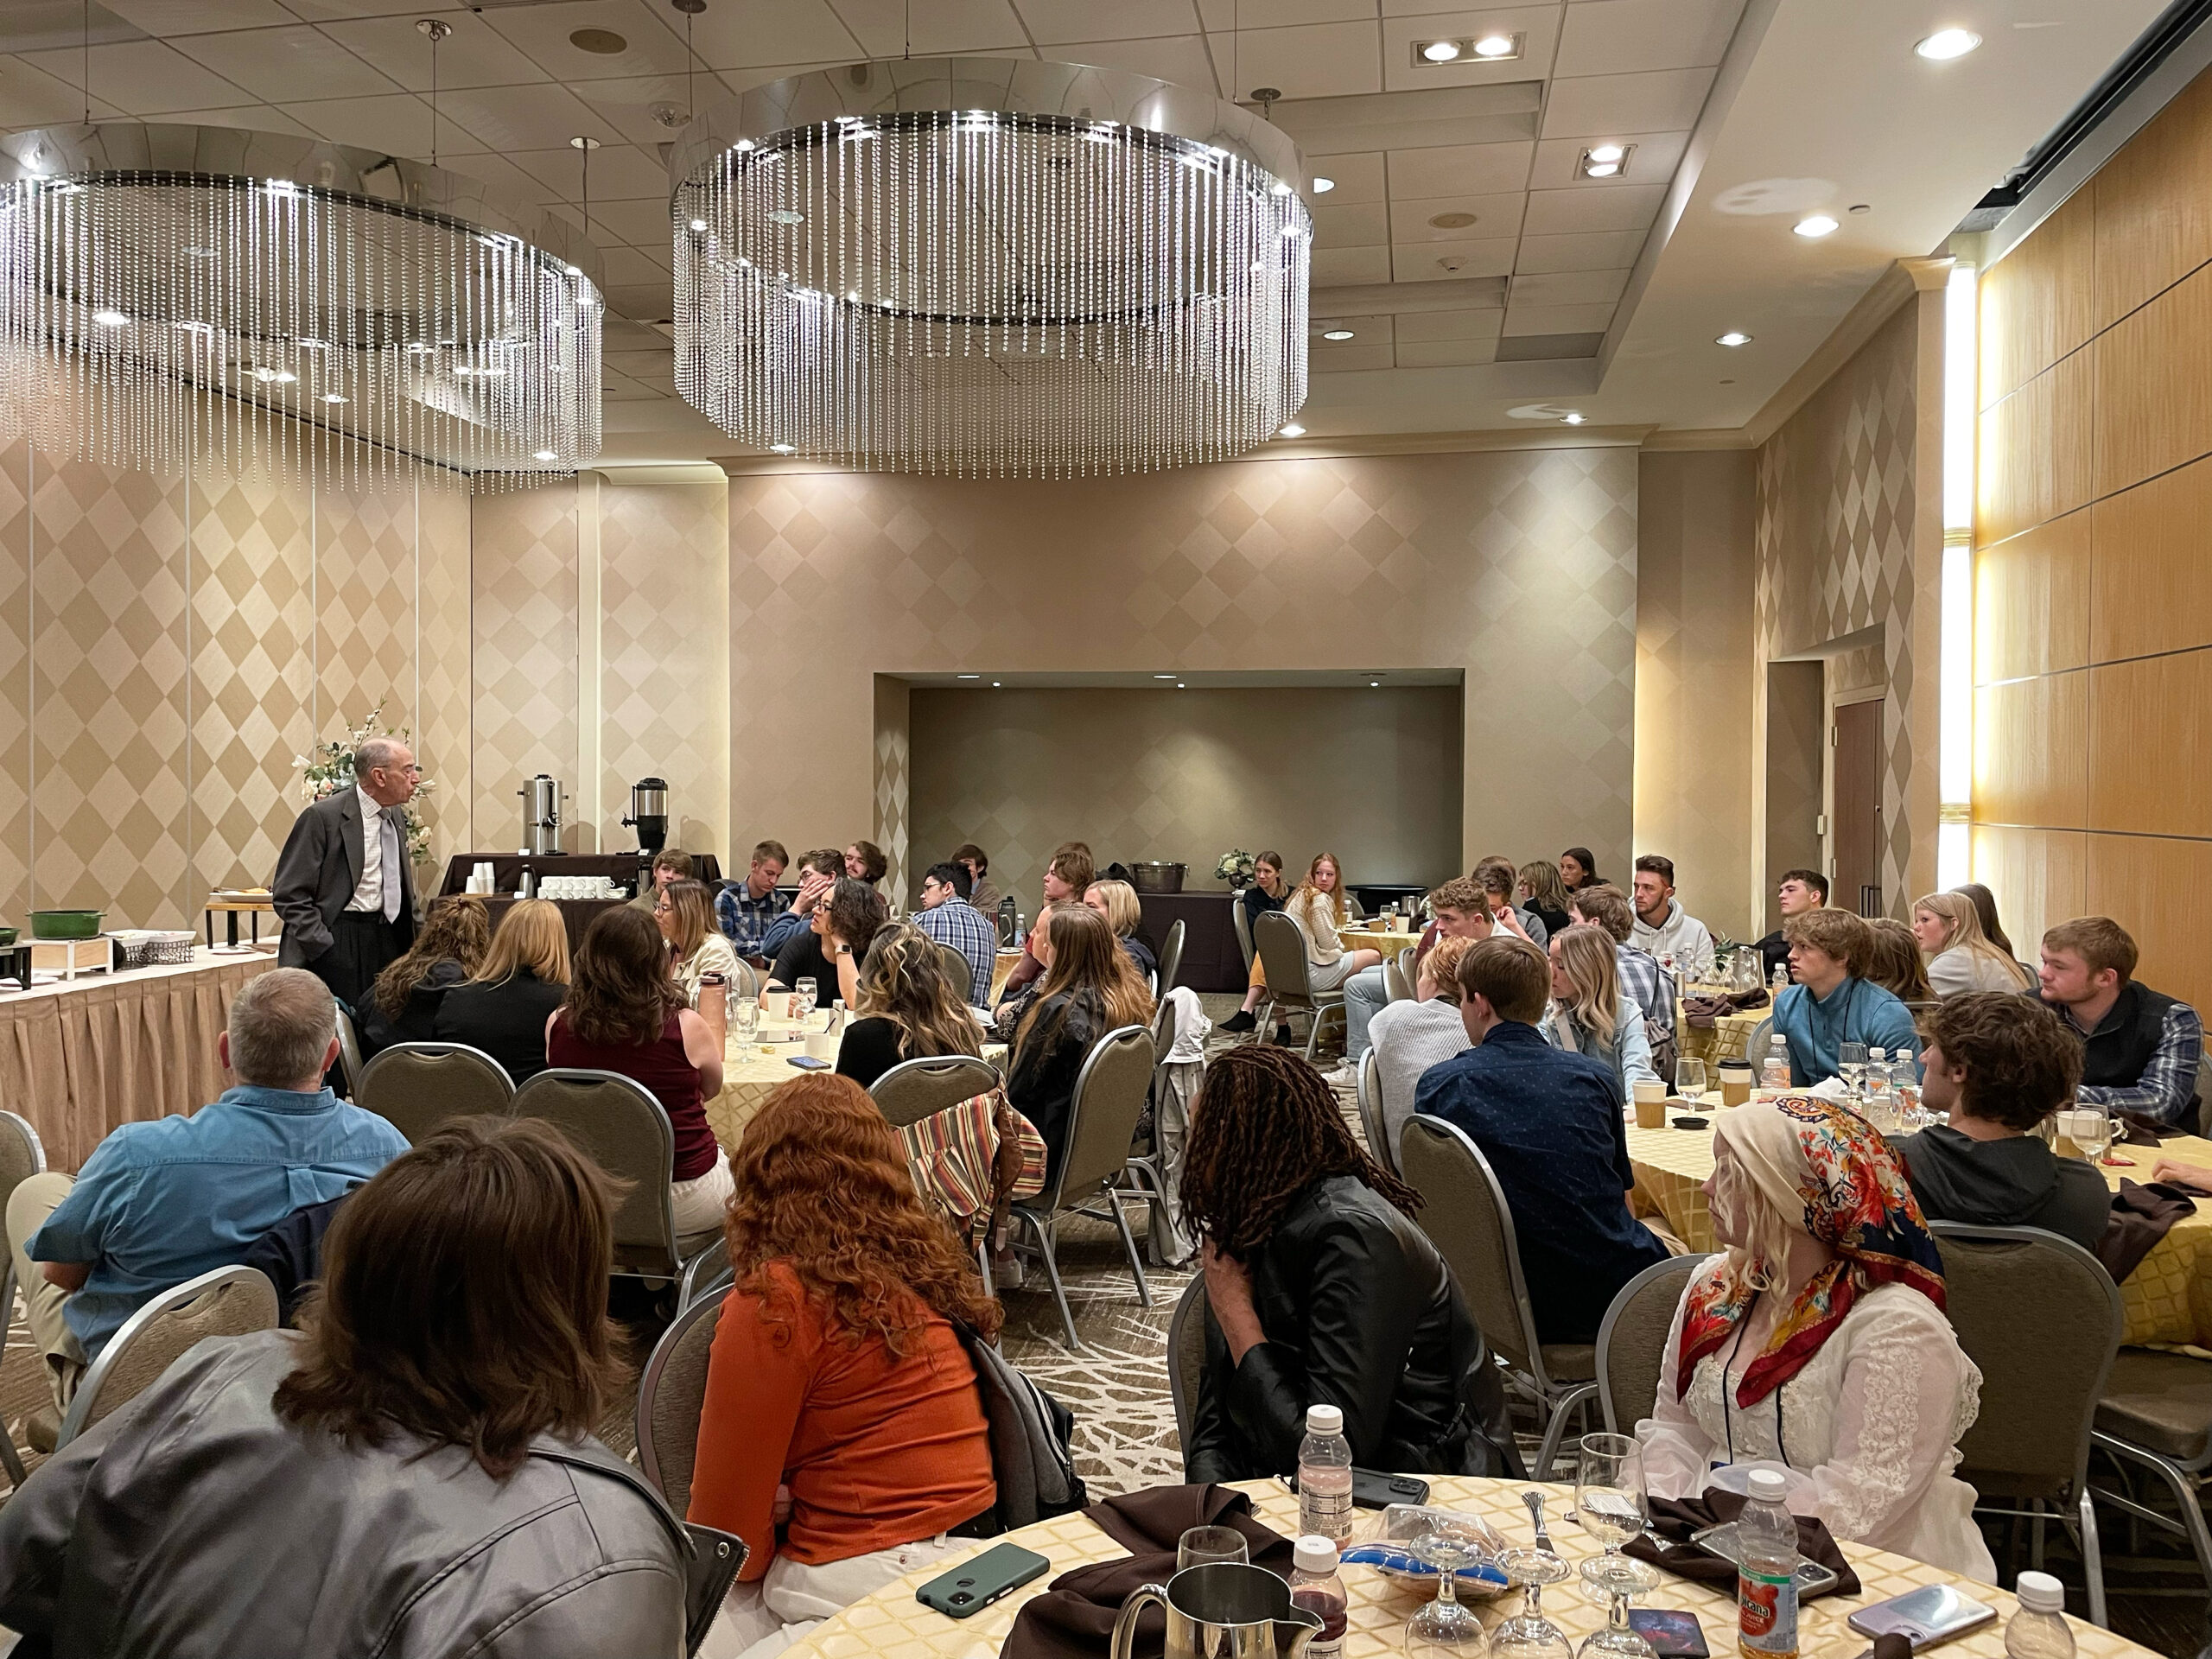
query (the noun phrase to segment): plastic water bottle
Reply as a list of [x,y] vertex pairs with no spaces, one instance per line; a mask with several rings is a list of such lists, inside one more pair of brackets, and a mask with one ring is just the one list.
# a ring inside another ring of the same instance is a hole
[[1786,1091],[1792,1087],[1791,1070],[1786,1039],[1777,1033],[1772,1037],[1769,1053],[1763,1064],[1762,1085],[1764,1089]]
[[1907,1130],[1915,1130],[1926,1125],[1921,1107],[1921,1089],[1914,1050],[1899,1049],[1891,1068],[1891,1084],[1897,1096],[1900,1124]]
[[1897,1128],[1895,1096],[1891,1089],[1887,1050],[1871,1046],[1860,1084],[1866,1102],[1866,1121],[1886,1134]]
[[1343,1432],[1343,1414],[1339,1408],[1328,1405],[1310,1406],[1306,1416],[1306,1433],[1297,1455],[1300,1535],[1328,1539],[1339,1552],[1351,1541],[1354,1522],[1352,1451]]
[[1796,1568],[1799,1561],[1796,1521],[1783,1502],[1787,1482],[1781,1471],[1758,1468],[1749,1474],[1750,1496],[1737,1523],[1741,1560],[1738,1577],[1739,1652],[1749,1659],[1796,1659],[1798,1651]]
[[1790,982],[1787,963],[1777,962],[1772,971],[1770,988],[1772,994],[1777,996],[1789,987]]
[[2075,1645],[2063,1614],[2064,1593],[2062,1583],[2050,1574],[2025,1570],[2018,1574],[2015,1591],[2020,1607],[2005,1625],[2004,1638],[2008,1659],[2073,1659]]
[[1299,1538],[1294,1545],[1294,1570],[1288,1580],[1292,1605],[1314,1613],[1323,1623],[1306,1649],[1311,1659],[1340,1659],[1348,1623],[1348,1595],[1339,1574],[1338,1547],[1325,1535],[1308,1535]]

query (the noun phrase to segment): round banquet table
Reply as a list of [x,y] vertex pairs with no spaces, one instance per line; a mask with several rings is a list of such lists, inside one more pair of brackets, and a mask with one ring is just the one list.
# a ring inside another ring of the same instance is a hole
[[[721,1090],[705,1103],[704,1110],[718,1143],[727,1152],[739,1146],[747,1124],[776,1087],[806,1072],[789,1064],[790,1057],[804,1053],[804,1042],[741,1044],[733,1032],[726,1041],[724,1079]],[[982,1058],[1002,1067],[1005,1046],[988,1042],[982,1046]]]
[[1338,930],[1344,950],[1370,949],[1379,951],[1386,961],[1393,959],[1401,950],[1418,943],[1420,935],[1416,931],[1385,931],[1378,925],[1356,923]]
[[[2180,1219],[2120,1286],[2125,1315],[2125,1344],[2191,1345],[2212,1350],[2212,1200],[2198,1198],[2194,1215]],[[1711,1130],[1640,1129],[1631,1122],[1626,1130],[1640,1212],[1655,1208],[1693,1250],[1709,1251],[1715,1247],[1706,1199],[1700,1187],[1713,1169]],[[2146,1185],[2160,1156],[2212,1167],[2212,1141],[2178,1136],[2156,1147],[2115,1147],[2112,1155],[2127,1161],[2124,1166],[2101,1166],[2101,1171],[2114,1191],[2123,1177]]]
[[[1081,1515],[1071,1513],[974,1545],[976,1553],[1001,1542],[1014,1542],[1047,1556],[1052,1570],[966,1620],[953,1620],[916,1602],[914,1589],[964,1557],[942,1558],[845,1609],[787,1649],[795,1659],[992,1659],[1000,1650],[1020,1605],[1066,1571],[1119,1557],[1122,1548]],[[1800,1618],[1801,1653],[1808,1659],[1854,1659],[1871,1644],[1845,1624],[1853,1610],[1924,1586],[1958,1581],[1953,1575],[1904,1557],[1848,1544],[1842,1548],[1863,1583],[1859,1597],[1826,1596],[1803,1605]],[[1372,1567],[1346,1567],[1343,1573],[1351,1602],[1344,1659],[1379,1659],[1402,1651],[1404,1624],[1421,1604],[1419,1595],[1394,1588]],[[1470,1478],[1435,1478],[1431,1480],[1431,1503],[1481,1515],[1513,1546],[1533,1542],[1529,1515],[1519,1497],[1532,1484]],[[1708,1648],[1720,1656],[1734,1651],[1736,1613],[1732,1594],[1662,1574],[1658,1589],[1635,1605],[1690,1611],[1700,1618]],[[2009,1592],[1968,1581],[1966,1592],[1998,1609],[1998,1619],[1943,1646],[1948,1659],[2003,1659],[2003,1626],[2017,1606]],[[1577,1643],[1605,1624],[1605,1609],[1586,1599],[1573,1579],[1546,1591],[1543,1611]],[[1548,1485],[1547,1522],[1558,1552],[1573,1563],[1597,1553],[1599,1547],[1564,1516],[1573,1507],[1572,1485]],[[1295,1531],[1297,1499],[1270,1480],[1236,1484],[1253,1497],[1256,1517],[1286,1536]],[[2088,1659],[2148,1655],[2145,1650],[2106,1630],[2069,1618],[2078,1655]],[[1471,1604],[1491,1628],[1522,1603],[1518,1592]],[[1376,1525],[1377,1512],[1360,1511],[1363,1532]]]

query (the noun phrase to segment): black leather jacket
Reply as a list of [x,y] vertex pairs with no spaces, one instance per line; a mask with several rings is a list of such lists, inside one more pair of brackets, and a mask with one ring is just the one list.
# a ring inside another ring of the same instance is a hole
[[1307,1407],[1331,1403],[1341,1408],[1356,1465],[1388,1471],[1487,1475],[1519,1474],[1501,1382],[1448,1268],[1419,1226],[1360,1179],[1350,1175],[1324,1178],[1297,1198],[1250,1262],[1255,1306],[1267,1338],[1233,1366],[1217,1324],[1207,1318],[1206,1357],[1185,1474],[1192,1482],[1254,1478],[1294,1470]]

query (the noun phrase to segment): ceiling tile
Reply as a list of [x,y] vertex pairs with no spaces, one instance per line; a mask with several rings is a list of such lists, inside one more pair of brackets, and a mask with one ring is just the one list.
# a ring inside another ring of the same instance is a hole
[[1611,178],[1594,179],[1583,176],[1579,170],[1581,154],[1598,140],[1592,137],[1548,139],[1539,143],[1531,173],[1531,188],[1617,189],[1669,181],[1679,164],[1690,135],[1686,132],[1654,134],[1607,133],[1603,139],[1631,146],[1623,173]]
[[[1408,91],[1544,79],[1550,74],[1559,29],[1560,6],[1551,3],[1503,9],[1441,11],[1422,16],[1386,18],[1382,25],[1384,86],[1390,91]],[[1470,56],[1451,63],[1435,64],[1417,60],[1413,42],[1446,37],[1478,38],[1491,33],[1517,34],[1524,37],[1521,57],[1503,60],[1484,60]]]
[[1313,373],[1389,370],[1395,366],[1391,346],[1388,344],[1365,344],[1350,343],[1344,346],[1314,349],[1309,358],[1309,367]]
[[285,9],[302,21],[315,22],[351,20],[373,16],[403,15],[411,19],[426,15],[438,15],[455,22],[454,13],[461,9],[448,0],[430,0],[429,3],[404,0],[282,0]]
[[1099,4],[1096,0],[1014,0],[1014,4],[1032,38],[1042,45],[1185,34],[1194,26],[1195,15],[1191,0],[1115,0],[1113,4]]
[[1394,245],[1390,251],[1393,280],[1402,283],[1460,280],[1510,274],[1517,241],[1510,237],[1455,242]]
[[[89,54],[91,85],[99,99],[135,114],[149,115],[188,109],[234,107],[261,100],[226,79],[206,68],[163,42],[150,40],[93,47]],[[35,52],[22,56],[34,67],[72,86],[81,86],[86,67],[85,54],[77,50]]]
[[728,88],[715,73],[702,69],[688,79],[681,73],[581,82],[573,89],[585,105],[632,143],[646,149],[674,140],[678,130],[662,124],[652,113],[656,107],[677,111],[709,107],[726,95]]
[[1385,198],[1384,157],[1379,151],[1363,154],[1344,154],[1314,159],[1312,163],[1313,174],[1334,180],[1335,189],[1313,199],[1317,204],[1382,201]]
[[1312,208],[1318,245],[1329,247],[1380,246],[1389,242],[1389,210],[1382,202],[1338,204],[1333,191]]
[[[404,156],[426,157],[430,154],[432,115],[429,102],[409,94],[396,93],[379,97],[319,100],[281,106],[290,118],[332,142]],[[480,144],[448,118],[441,122],[439,149],[442,162],[455,152],[478,149]]]
[[1212,58],[1209,58],[1205,41],[1196,34],[1173,37],[1086,43],[1077,55],[1084,63],[1146,75],[1217,94],[1220,90]]
[[1517,335],[1602,333],[1609,327],[1616,307],[1611,302],[1587,304],[1510,306],[1505,314],[1504,334],[1509,336]]
[[[454,32],[438,47],[436,80],[441,92],[461,87],[517,84],[545,79],[545,72],[493,29],[480,16],[464,11],[447,16]],[[416,26],[414,16],[399,16],[328,23],[322,32],[410,91],[429,92],[432,79],[429,43]]]
[[[555,3],[499,7],[484,12],[484,18],[497,32],[556,79],[566,82],[682,72],[687,61],[680,28],[672,30],[664,23],[664,17],[681,22],[680,14],[646,5],[643,0],[559,0]],[[584,29],[610,32],[626,42],[623,50],[610,54],[585,50],[574,44],[570,36]]]
[[199,63],[262,99],[296,101],[308,99],[372,97],[400,90],[394,82],[315,28],[297,26],[180,37],[177,48]]
[[1569,7],[1554,73],[1575,77],[1719,65],[1743,10],[1743,0],[1591,0]]
[[1649,232],[1641,230],[1554,235],[1523,235],[1516,262],[1516,272],[1530,273],[1605,269],[1634,264]]
[[[1391,240],[1402,244],[1519,235],[1525,203],[1524,193],[1496,194],[1396,200],[1390,204]],[[1474,213],[1473,226],[1438,226],[1429,222],[1435,217]]]
[[30,128],[60,122],[76,123],[83,118],[84,99],[79,89],[19,56],[0,56],[0,130]]
[[907,48],[906,30],[911,19],[912,54],[925,55],[946,55],[1004,47],[1026,47],[1029,42],[1009,0],[928,0],[918,7],[904,0],[831,0],[832,8],[861,44],[865,55],[878,58],[899,57]]
[[1395,319],[1395,338],[1397,343],[1477,340],[1493,341],[1500,336],[1505,311],[1500,308],[1408,314]]
[[1370,21],[1268,29],[1252,29],[1248,19],[1246,28],[1238,35],[1213,37],[1213,57],[1218,71],[1236,77],[1234,91],[1239,97],[1262,86],[1277,87],[1287,99],[1331,97],[1376,92],[1382,91],[1377,26]]
[[[611,149],[620,143],[620,134],[573,93],[563,86],[543,85],[466,89],[439,96],[441,116],[480,141],[481,146],[496,153],[566,148],[571,136],[595,137]],[[603,167],[613,174],[616,159],[604,149],[591,154],[594,188]],[[609,197],[642,192],[609,189]]]
[[670,275],[671,253],[664,249],[658,262],[647,252],[632,247],[609,247],[602,248],[604,283],[608,289],[656,285]]
[[1478,86],[1446,86],[1416,92],[1286,100],[1274,108],[1275,123],[1298,142],[1308,157],[1525,141],[1536,136],[1542,87],[1541,83],[1519,81]]
[[[1387,314],[1363,314],[1312,318],[1309,329],[1311,348],[1314,353],[1339,352],[1353,346],[1389,343],[1394,336],[1394,319]],[[1322,339],[1323,333],[1340,329],[1352,330],[1354,340],[1333,342]]]
[[[667,204],[658,198],[593,202],[594,238],[602,249],[622,244],[658,249],[666,254],[671,245],[671,221]],[[471,158],[467,167],[472,171],[480,158]]]
[[105,10],[149,35],[168,39],[194,33],[288,25],[298,21],[276,0],[102,0]]
[[176,123],[281,133],[312,138],[323,137],[302,123],[276,109],[267,105],[251,105],[216,110],[165,112],[162,119]]
[[1616,131],[1658,132],[1692,130],[1702,108],[1714,73],[1709,67],[1554,80],[1546,106],[1541,137],[1546,138],[1605,136]]
[[1245,31],[1282,26],[1372,19],[1377,15],[1372,0],[1198,0],[1205,30],[1224,35],[1240,28]]
[[[595,208],[598,202],[645,199],[664,201],[668,194],[667,170],[657,156],[628,145],[616,145],[592,151],[589,177],[590,195]],[[514,151],[506,158],[564,200],[574,202],[582,200],[579,151],[563,148]],[[466,160],[458,163],[466,170]]]
[[1525,189],[1535,145],[1530,143],[1507,143],[1392,151],[1388,157],[1389,188],[1393,198],[1419,199],[1466,194],[1510,194]]
[[1384,247],[1333,249],[1317,247],[1313,251],[1311,280],[1313,286],[1386,283],[1391,280],[1389,250]]
[[1654,184],[1598,190],[1552,190],[1531,192],[1522,233],[1530,236],[1600,231],[1643,231],[1648,228],[1665,194],[1666,185]]
[[718,69],[856,60],[867,54],[824,0],[719,0],[693,22],[693,46],[708,65]]
[[1401,341],[1395,349],[1397,365],[1402,368],[1458,366],[1489,364],[1496,359],[1497,340],[1493,339],[1425,342]]
[[1510,288],[1510,306],[1516,310],[1531,305],[1553,306],[1617,302],[1624,294],[1630,273],[1627,268],[1564,273],[1516,273]]

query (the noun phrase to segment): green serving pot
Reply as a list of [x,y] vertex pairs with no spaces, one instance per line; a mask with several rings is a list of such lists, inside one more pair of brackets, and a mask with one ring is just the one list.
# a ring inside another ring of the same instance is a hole
[[13,926],[0,925],[0,949],[12,947],[16,944],[18,937],[18,929]]
[[39,940],[92,939],[101,933],[104,912],[98,910],[33,911],[30,917],[33,938]]

